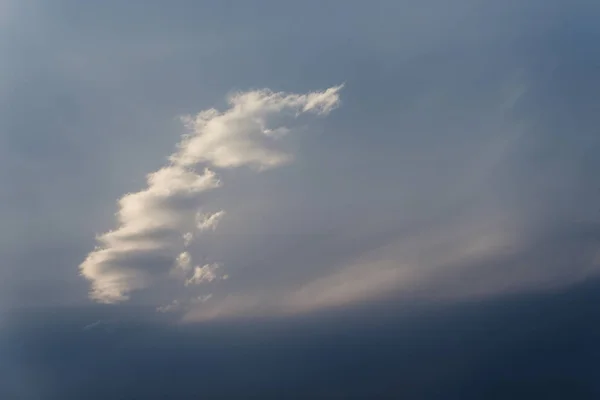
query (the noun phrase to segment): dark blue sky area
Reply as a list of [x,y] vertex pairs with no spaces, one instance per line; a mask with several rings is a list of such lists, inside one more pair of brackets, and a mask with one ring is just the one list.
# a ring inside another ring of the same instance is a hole
[[387,305],[368,306],[358,311],[287,320],[251,320],[208,325],[169,327],[144,317],[140,311],[85,328],[88,318],[106,316],[106,310],[52,311],[25,313],[10,323],[2,342],[2,399],[62,399],[66,398],[109,399],[286,398],[300,399],[319,398],[488,399],[593,399],[600,395],[599,345],[600,317],[596,306],[600,298],[599,282],[590,282],[558,293],[511,297],[490,301],[450,306],[407,306],[401,316]]

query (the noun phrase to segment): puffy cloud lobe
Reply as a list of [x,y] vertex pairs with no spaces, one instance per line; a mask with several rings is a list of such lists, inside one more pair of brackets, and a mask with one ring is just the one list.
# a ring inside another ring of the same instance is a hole
[[215,173],[209,170],[200,175],[176,166],[170,166],[148,176],[148,189],[124,196],[119,202],[120,209],[117,215],[120,227],[116,230],[98,236],[101,247],[92,252],[80,266],[82,274],[92,282],[91,298],[100,302],[111,303],[127,300],[129,292],[147,287],[178,262],[184,260],[176,260],[182,240],[182,232],[193,228],[194,217],[201,200],[199,195],[220,185]]
[[177,257],[176,264],[176,268],[178,268],[185,272],[189,271],[190,269],[191,257],[189,253],[187,252],[183,252]]
[[[91,298],[99,302],[114,303],[128,300],[131,292],[149,287],[158,280],[171,276],[183,276],[187,285],[214,281],[219,264],[207,264],[192,270],[190,253],[182,251],[194,241],[194,230],[201,231],[213,230],[225,214],[223,210],[212,213],[201,212],[203,194],[220,186],[221,182],[209,167],[228,168],[249,166],[262,171],[291,161],[292,157],[279,149],[277,141],[291,130],[275,123],[282,117],[293,116],[308,112],[320,115],[327,114],[338,105],[341,85],[323,91],[304,94],[276,93],[266,89],[233,94],[229,99],[230,108],[223,112],[211,109],[183,119],[189,131],[178,145],[178,151],[170,157],[170,164],[147,176],[147,189],[128,194],[119,200],[117,216],[118,229],[97,236],[99,246],[91,252],[80,266],[81,274],[91,282]],[[174,269],[184,273],[171,274]],[[203,164],[200,174],[196,169]]]
[[222,114],[213,109],[199,113],[195,118],[187,117],[183,121],[194,132],[181,143],[179,152],[172,157],[173,161],[185,166],[206,162],[214,166],[224,168],[233,168],[246,165],[250,165],[260,170],[275,167],[291,161],[292,156],[281,151],[277,144],[278,139],[288,131],[286,127],[270,127],[269,121],[282,114],[290,113],[297,115],[306,112],[321,114],[327,114],[339,104],[339,92],[342,86],[335,86],[324,91],[300,95],[296,94],[276,93],[266,90],[254,91],[235,94],[229,98],[230,109]]
[[210,230],[215,230],[218,224],[225,214],[226,213],[222,210],[212,214],[198,213],[196,217],[197,225],[197,229],[201,231]]
[[[211,282],[218,279],[217,270],[221,265],[214,263],[212,264],[207,264],[201,267],[199,266],[195,267],[193,275],[186,281],[186,285],[199,284],[205,282]],[[222,279],[227,279],[227,275],[224,275]]]
[[194,237],[193,232],[186,232],[186,233],[182,235],[182,237],[184,241],[184,245],[185,247],[189,246],[192,241]]

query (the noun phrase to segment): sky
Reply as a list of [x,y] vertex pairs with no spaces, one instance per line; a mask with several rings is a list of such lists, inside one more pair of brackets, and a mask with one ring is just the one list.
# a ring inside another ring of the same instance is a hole
[[[590,1],[383,0],[231,1],[147,0],[87,2],[68,0],[0,0],[0,373],[0,398],[26,399],[137,397],[220,398],[298,396],[375,398],[532,398],[554,394],[574,398],[598,398],[595,368],[564,372],[558,364],[590,365],[599,348],[588,337],[599,329],[593,306],[600,263],[600,184],[598,180],[600,55],[597,49],[599,6]],[[542,367],[541,354],[554,350],[553,364]],[[124,366],[113,371],[117,358]],[[510,375],[511,362],[520,366]]]

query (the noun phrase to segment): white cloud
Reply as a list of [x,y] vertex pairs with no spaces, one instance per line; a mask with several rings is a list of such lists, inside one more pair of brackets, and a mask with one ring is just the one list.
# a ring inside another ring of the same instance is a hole
[[221,219],[225,216],[225,212],[222,210],[212,214],[200,213],[196,214],[197,229],[201,231],[210,230],[215,230]]
[[[99,246],[91,252],[80,266],[81,274],[92,283],[91,298],[99,302],[113,303],[127,300],[132,291],[146,288],[166,277],[172,276],[173,266],[186,273],[191,271],[191,255],[182,249],[190,246],[194,237],[194,230],[201,231],[214,230],[224,214],[223,210],[210,214],[200,212],[204,193],[220,187],[221,183],[214,171],[208,168],[232,168],[246,166],[261,170],[281,165],[290,161],[293,157],[279,149],[278,141],[291,130],[279,123],[284,116],[293,117],[306,112],[322,115],[327,114],[339,104],[339,92],[342,86],[335,86],[324,91],[305,94],[292,94],[262,90],[236,93],[228,99],[230,108],[222,112],[212,109],[184,119],[188,132],[179,144],[177,152],[170,157],[170,164],[147,176],[147,189],[126,195],[118,201],[117,229],[98,236]],[[202,267],[196,267],[190,277],[183,276],[187,285],[216,280],[217,264],[207,264]]]
[[193,232],[186,232],[186,233],[182,235],[182,237],[184,241],[184,247],[186,247],[190,245],[194,237],[194,236]]
[[203,192],[216,188],[220,184],[214,172],[206,170],[200,175],[176,166],[170,166],[148,176],[148,188],[142,191],[124,196],[119,202],[120,209],[117,215],[120,225],[118,229],[98,236],[100,247],[93,251],[80,266],[81,273],[92,282],[91,298],[100,302],[111,303],[127,300],[131,291],[144,288],[150,285],[162,274],[176,264],[180,249],[185,244],[182,238],[182,233],[193,228],[194,217]]
[[189,271],[191,266],[191,257],[189,253],[190,252],[183,252],[177,257],[176,262],[176,268],[180,269],[185,272]]
[[195,267],[194,270],[193,275],[186,281],[186,285],[196,285],[200,284],[204,282],[210,282],[214,281],[218,279],[226,279],[228,278],[218,276],[217,271],[221,266],[218,264],[214,263],[212,264],[207,264],[201,267],[199,266]]
[[275,117],[287,114],[297,115],[306,112],[313,112],[319,114],[327,114],[339,104],[338,92],[343,86],[331,87],[323,92],[316,92],[303,95],[280,93],[265,90],[237,93],[229,98],[230,109],[222,113],[213,109],[199,113],[196,117],[188,117],[183,120],[193,133],[180,144],[180,151],[172,157],[173,161],[181,165],[187,166],[205,162],[217,167],[228,168],[250,165],[261,170],[278,166],[291,161],[293,156],[280,150],[277,144],[279,138],[288,130],[284,126],[271,127],[268,122]]

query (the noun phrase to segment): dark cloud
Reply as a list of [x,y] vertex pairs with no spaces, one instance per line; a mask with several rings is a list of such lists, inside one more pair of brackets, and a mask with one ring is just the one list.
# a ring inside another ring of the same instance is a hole
[[7,398],[31,399],[88,398],[214,398],[404,398],[408,399],[563,398],[591,399],[600,394],[595,365],[600,322],[595,306],[598,302],[598,281],[591,282],[553,294],[507,297],[492,301],[447,305],[403,304],[403,311],[398,310],[398,304],[372,304],[357,310],[280,320],[258,319],[187,326],[170,326],[138,309],[123,310],[111,316],[127,322],[113,323],[115,330],[94,329],[82,330],[95,316],[111,321],[105,311],[86,309],[14,315],[3,331],[1,368],[12,378],[0,386]]

